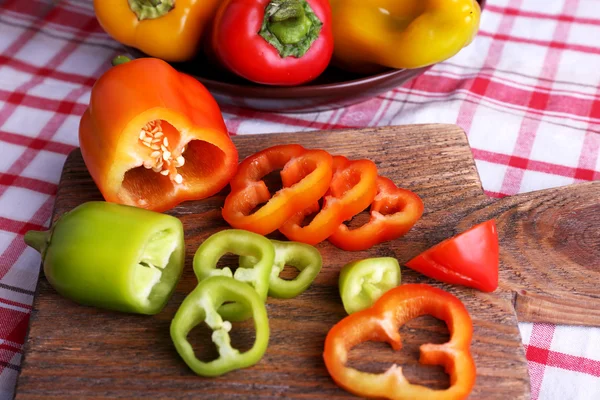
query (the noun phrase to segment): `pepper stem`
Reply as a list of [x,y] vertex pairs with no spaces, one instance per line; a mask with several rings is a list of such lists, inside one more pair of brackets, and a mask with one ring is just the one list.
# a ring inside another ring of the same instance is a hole
[[159,18],[165,15],[172,10],[175,6],[175,0],[128,0],[129,6],[133,13],[137,16],[138,20],[152,19]]
[[42,255],[42,259],[44,258],[46,250],[50,241],[51,234],[51,230],[45,231],[36,231],[32,230],[27,232],[24,236],[24,240],[26,244],[36,250]]
[[132,60],[128,57],[124,55],[119,55],[115,57],[114,57],[111,62],[112,66],[115,66],[123,64],[131,61]]
[[318,37],[323,24],[318,18],[306,0],[271,0],[265,9],[265,13],[262,26],[259,35],[276,48],[282,58],[289,56],[301,57],[307,52]]
[[280,22],[288,20],[296,20],[305,16],[301,0],[275,0],[272,2],[279,6],[273,8],[273,12],[269,19],[273,22]]
[[309,32],[311,25],[311,21],[306,17],[301,0],[284,0],[279,6],[273,8],[274,12],[269,19],[268,28],[277,38],[284,45],[297,43],[303,40]]

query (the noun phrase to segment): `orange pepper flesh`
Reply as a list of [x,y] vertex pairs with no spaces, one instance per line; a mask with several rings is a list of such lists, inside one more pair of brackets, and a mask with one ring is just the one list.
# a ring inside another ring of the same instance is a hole
[[[128,62],[110,69],[97,81],[92,90],[90,105],[82,117],[79,130],[80,147],[86,165],[94,181],[107,201],[160,211],[168,210],[183,201],[201,199],[211,196],[226,186],[236,170],[238,157],[236,148],[229,137],[219,107],[208,91],[199,82],[187,75],[178,72],[165,62],[157,59],[146,58]],[[162,134],[156,139],[151,132],[158,126]],[[163,159],[161,169],[149,167],[157,167],[159,159]],[[156,141],[144,144],[144,139]]]
[[[263,150],[245,159],[240,165],[237,173],[231,182],[231,192],[226,198],[222,213],[225,220],[233,227],[247,230],[264,235],[268,234],[276,230],[287,220],[295,214],[315,203],[328,190],[332,175],[332,157],[327,152],[320,150],[307,150],[299,145],[280,145]],[[284,187],[272,195],[262,178],[277,169],[282,169],[280,173],[282,181]],[[262,205],[258,210],[254,211],[258,205]]]
[[[340,387],[359,396],[372,398],[401,399],[463,399],[467,397],[475,384],[476,374],[475,364],[470,352],[473,328],[471,319],[465,307],[459,299],[447,292],[424,284],[404,284],[388,291],[370,308],[350,315],[331,328],[326,338],[323,357],[329,373],[333,379]],[[423,344],[420,348],[420,363],[428,365],[442,365],[450,376],[451,387],[444,390],[435,390],[419,385],[410,384],[403,374],[401,367],[394,365],[382,374],[365,373],[346,366],[350,349],[355,346],[366,341],[388,342],[394,350],[401,350],[401,338],[398,330],[405,322],[423,315],[430,315],[446,322],[450,335],[449,342],[442,344]]]
[[346,224],[340,224],[335,231],[329,238],[330,242],[339,248],[348,251],[359,251],[368,249],[375,245],[398,238],[407,233],[422,216],[424,209],[423,203],[419,196],[408,190],[397,187],[390,179],[383,177],[377,177],[377,194],[370,208],[370,218],[369,222],[356,229],[350,229]]
[[[377,166],[371,161],[366,159],[351,161],[342,156],[333,156],[333,175],[328,192],[323,199],[323,206],[320,210],[317,204],[299,212],[283,224],[279,229],[288,239],[314,245],[326,239],[344,222],[364,210],[373,200],[377,191],[376,181],[377,177]],[[319,211],[308,225],[301,226],[304,219],[315,211]]]

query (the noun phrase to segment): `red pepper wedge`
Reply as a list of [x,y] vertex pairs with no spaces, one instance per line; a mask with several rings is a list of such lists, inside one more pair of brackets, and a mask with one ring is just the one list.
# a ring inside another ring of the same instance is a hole
[[206,198],[215,194],[225,187],[235,173],[238,161],[238,153],[229,136],[218,105],[206,88],[194,78],[179,72],[162,60],[150,58],[141,58],[111,68],[97,81],[92,89],[89,107],[82,116],[79,129],[79,138],[82,156],[90,174],[106,201],[135,206],[156,211],[165,211],[186,200],[197,200]]
[[[326,338],[323,357],[328,371],[336,384],[348,391],[362,397],[396,399],[463,399],[467,397],[475,384],[476,374],[476,367],[470,351],[473,329],[472,322],[467,310],[459,299],[447,292],[424,284],[406,284],[387,291],[372,307],[347,316],[330,330]],[[396,352],[402,348],[399,329],[405,322],[423,315],[430,315],[446,322],[450,335],[450,340],[443,344],[423,344],[420,348],[420,363],[428,365],[442,365],[450,376],[451,387],[444,390],[437,390],[409,383],[404,376],[401,367],[394,365],[382,374],[365,373],[346,366],[350,349],[359,344],[368,341],[388,342]]]
[[[277,230],[281,225],[295,214],[318,201],[327,192],[332,176],[332,155],[322,150],[308,150],[297,144],[275,146],[265,149],[245,159],[239,166],[236,174],[230,183],[231,193],[227,196],[222,212],[223,218],[233,227],[246,230],[265,235]],[[272,196],[266,184],[262,178],[277,169],[281,169],[280,175],[284,187]],[[254,208],[266,202],[259,209],[253,212]]]
[[368,249],[375,245],[398,238],[407,233],[422,216],[424,208],[423,203],[419,196],[408,190],[397,187],[390,179],[383,177],[377,177],[377,193],[370,209],[371,216],[368,223],[356,229],[350,229],[344,224],[340,224],[335,231],[329,238],[330,242],[339,248],[348,251],[359,251]]
[[333,176],[328,191],[323,200],[323,206],[310,223],[305,226],[300,226],[304,219],[315,211],[319,210],[318,204],[314,204],[310,207],[297,213],[282,225],[279,229],[288,239],[314,245],[328,238],[337,228],[340,224],[356,215],[366,208],[373,200],[377,191],[377,167],[372,161],[364,159],[351,161],[343,156],[333,156]]
[[328,0],[224,0],[213,19],[209,52],[225,67],[239,76],[260,84],[286,86],[298,85],[315,79],[326,69],[333,54],[333,37],[331,27],[331,9]]
[[494,219],[477,225],[454,237],[447,239],[407,262],[406,266],[429,277],[446,283],[462,285],[475,288],[485,292],[493,292],[498,286],[499,260],[499,247],[497,229]]

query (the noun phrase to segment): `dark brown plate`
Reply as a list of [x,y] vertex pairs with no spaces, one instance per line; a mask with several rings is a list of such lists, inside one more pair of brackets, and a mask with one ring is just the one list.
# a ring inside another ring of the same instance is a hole
[[[202,56],[197,59],[189,62],[173,65],[178,69],[193,76],[206,86],[221,106],[233,106],[264,111],[281,112],[312,112],[329,110],[361,102],[402,85],[426,71],[429,67],[407,70],[389,70],[373,75],[367,76],[350,73],[331,66],[318,78],[309,84],[293,87],[282,87],[259,85],[236,76],[220,68]],[[127,49],[136,58],[144,55],[133,49]],[[486,0],[478,0],[483,9]]]

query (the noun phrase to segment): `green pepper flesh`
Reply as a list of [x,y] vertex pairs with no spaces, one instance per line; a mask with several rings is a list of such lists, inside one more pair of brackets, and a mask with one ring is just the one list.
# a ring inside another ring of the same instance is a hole
[[345,310],[349,314],[371,307],[385,292],[400,284],[401,274],[399,263],[395,258],[387,257],[373,258],[355,261],[344,266],[340,272],[339,285],[340,294]]

